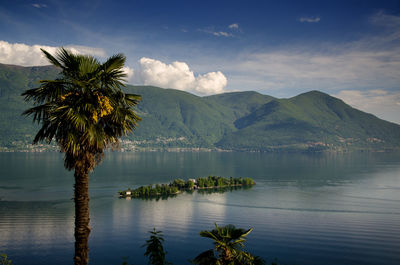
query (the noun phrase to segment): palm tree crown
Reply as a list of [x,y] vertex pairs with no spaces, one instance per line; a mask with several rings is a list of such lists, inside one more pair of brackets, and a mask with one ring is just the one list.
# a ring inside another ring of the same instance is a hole
[[[91,156],[93,162],[99,162],[104,149],[112,144],[118,143],[118,138],[134,130],[140,119],[131,108],[140,101],[140,96],[131,94],[124,94],[120,89],[126,76],[123,71],[125,57],[121,54],[114,55],[102,64],[92,56],[76,55],[65,49],[61,48],[55,57],[43,50],[42,51],[50,62],[61,69],[61,76],[55,80],[42,80],[39,87],[28,90],[22,94],[26,101],[33,101],[36,106],[25,111],[24,115],[33,115],[33,120],[42,125],[35,138],[34,143],[44,140],[50,142],[54,139],[65,153],[65,167],[70,170],[76,168],[85,155]],[[96,163],[92,163],[88,168],[92,170]]]

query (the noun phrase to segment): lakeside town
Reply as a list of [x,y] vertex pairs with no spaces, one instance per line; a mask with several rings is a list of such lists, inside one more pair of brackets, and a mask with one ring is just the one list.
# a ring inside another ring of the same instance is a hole
[[[175,147],[188,141],[185,137],[169,138],[162,137],[158,137],[153,140],[121,140],[117,150],[120,152],[145,151],[156,151],[183,152],[188,151],[195,152],[200,151],[204,152],[211,151],[225,151],[217,148],[186,147]],[[36,152],[34,153],[43,152],[59,152],[59,147],[55,143],[47,144],[44,143],[32,144],[32,140],[21,140],[12,142],[7,146],[0,146],[0,152]]]

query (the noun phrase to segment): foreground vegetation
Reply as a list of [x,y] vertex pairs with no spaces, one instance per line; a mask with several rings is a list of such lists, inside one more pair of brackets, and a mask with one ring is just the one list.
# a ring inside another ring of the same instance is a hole
[[231,187],[246,186],[251,186],[256,184],[252,178],[226,178],[218,176],[209,176],[204,178],[200,177],[196,179],[187,179],[189,180],[177,179],[173,180],[170,184],[157,184],[155,185],[151,184],[147,186],[142,186],[136,189],[132,190],[130,189],[119,192],[120,197],[146,198],[150,197],[165,196],[175,195],[183,191],[188,191],[198,189],[215,189]]
[[252,254],[244,250],[244,242],[246,241],[246,237],[250,234],[253,228],[246,230],[238,228],[231,224],[219,228],[215,223],[215,229],[209,231],[205,230],[200,232],[200,236],[213,240],[214,248],[201,253],[191,261],[192,264],[203,265],[240,265],[261,265],[265,264],[265,261],[259,257]]
[[[245,250],[244,245],[248,236],[253,230],[253,228],[247,229],[237,228],[231,224],[224,226],[218,226],[215,222],[215,228],[209,231],[207,230],[200,231],[199,236],[212,239],[214,247],[203,252],[202,252],[192,259],[187,259],[191,264],[202,265],[266,265],[267,263],[263,258],[256,256]],[[163,246],[164,240],[162,232],[153,228],[153,230],[148,232],[150,233],[150,237],[142,247],[146,247],[144,256],[148,257],[148,265],[172,265],[172,263],[168,261],[166,257],[168,253]],[[0,254],[0,265],[13,265],[12,261],[8,258],[6,254]],[[135,265],[128,262],[129,257],[124,257],[123,260],[122,265]],[[279,265],[275,258],[270,264],[273,265]]]
[[[209,231],[205,230],[200,232],[200,237],[210,238],[213,242],[214,247],[201,253],[192,259],[188,260],[191,264],[202,265],[264,265],[266,264],[265,260],[244,250],[244,244],[248,235],[252,232],[253,228],[246,230],[241,228],[237,228],[231,224],[224,226],[219,226],[215,223],[215,228]],[[149,258],[148,265],[173,265],[166,258],[167,253],[163,246],[164,239],[161,231],[158,231],[154,228],[150,233],[150,239],[141,247],[147,247],[144,255]],[[121,265],[132,265],[125,260]],[[275,262],[272,262],[271,265],[279,265]]]
[[12,260],[8,259],[8,256],[5,254],[0,254],[0,265],[12,265]]

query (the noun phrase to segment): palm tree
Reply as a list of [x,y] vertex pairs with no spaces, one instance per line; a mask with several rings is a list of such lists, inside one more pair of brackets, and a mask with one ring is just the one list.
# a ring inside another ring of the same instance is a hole
[[246,237],[253,229],[253,228],[246,230],[238,228],[231,224],[219,228],[215,223],[215,229],[209,231],[205,230],[200,232],[200,236],[212,239],[215,247],[200,254],[193,260],[191,261],[193,264],[204,265],[208,264],[223,265],[232,265],[241,264],[245,265],[249,264],[264,264],[264,261],[258,257],[256,257],[243,250]]
[[61,151],[65,153],[64,166],[69,170],[74,170],[75,183],[74,188],[75,216],[75,252],[74,261],[76,265],[88,264],[88,242],[90,230],[89,221],[89,174],[101,160],[105,149],[111,146],[117,146],[119,142],[118,138],[132,132],[140,119],[133,110],[140,100],[140,96],[132,94],[126,94],[122,92],[121,87],[126,76],[122,69],[126,59],[123,54],[114,55],[102,63],[92,56],[77,55],[61,47],[54,57],[42,49],[49,62],[61,70],[59,77],[54,80],[42,80],[39,87],[25,91],[23,95],[26,101],[33,101],[34,107],[27,110],[22,114],[33,116],[33,121],[41,125],[35,137],[33,142],[45,141],[49,143],[54,139],[58,144]]

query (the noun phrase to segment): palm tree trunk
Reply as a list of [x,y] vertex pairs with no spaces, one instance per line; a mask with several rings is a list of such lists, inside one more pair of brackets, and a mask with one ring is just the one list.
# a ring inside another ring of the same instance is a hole
[[89,171],[84,168],[76,168],[74,176],[75,178],[74,192],[75,212],[75,248],[74,265],[87,265],[89,261],[89,248],[88,244],[90,231],[91,230],[89,224],[90,219],[89,210]]

